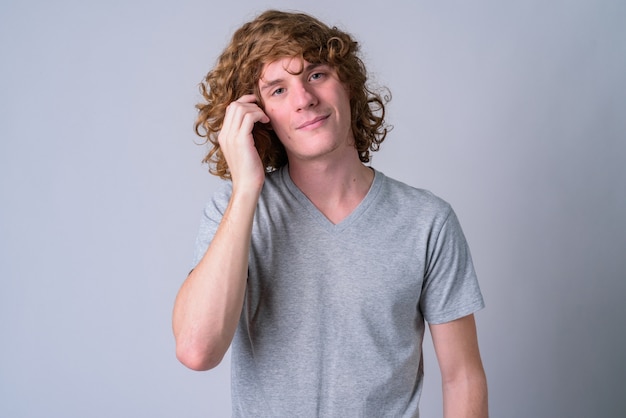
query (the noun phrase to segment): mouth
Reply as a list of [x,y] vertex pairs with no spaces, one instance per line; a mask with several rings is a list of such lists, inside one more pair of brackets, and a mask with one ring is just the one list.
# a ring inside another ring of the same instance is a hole
[[321,125],[323,121],[324,121],[329,118],[329,114],[325,115],[321,115],[307,121],[303,123],[296,127],[296,129],[300,130],[301,129],[313,129]]

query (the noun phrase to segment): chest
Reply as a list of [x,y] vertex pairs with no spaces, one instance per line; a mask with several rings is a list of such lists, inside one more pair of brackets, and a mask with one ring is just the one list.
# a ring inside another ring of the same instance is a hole
[[340,315],[358,316],[365,312],[390,311],[415,312],[420,297],[427,257],[426,240],[405,227],[375,226],[363,222],[341,231],[320,228],[305,217],[286,224],[279,222],[253,236],[248,289],[250,308],[256,310],[265,308],[282,312],[291,312],[296,307],[315,314],[320,311],[333,311]]

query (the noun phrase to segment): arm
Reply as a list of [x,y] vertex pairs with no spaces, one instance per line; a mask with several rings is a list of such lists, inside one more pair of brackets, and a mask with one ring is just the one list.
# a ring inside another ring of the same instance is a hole
[[233,183],[233,191],[227,208],[210,245],[203,257],[182,285],[176,298],[173,315],[173,327],[176,343],[176,354],[179,360],[188,367],[195,370],[208,370],[218,365],[229,347],[237,327],[243,304],[246,285],[250,241],[254,214],[265,176],[265,172],[255,147],[251,132],[255,122],[268,123],[269,119],[255,103],[254,95],[247,95],[230,104],[225,114],[224,125],[218,139],[222,151],[228,163]]
[[479,351],[474,316],[470,315],[447,323],[436,325],[429,325],[442,377],[444,412],[444,417],[486,418],[488,416],[487,385],[486,378]]

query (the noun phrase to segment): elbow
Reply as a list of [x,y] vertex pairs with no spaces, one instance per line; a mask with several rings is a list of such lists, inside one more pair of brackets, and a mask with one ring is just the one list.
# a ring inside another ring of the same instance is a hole
[[486,391],[487,385],[486,375],[483,369],[479,369],[466,371],[465,373],[459,373],[454,376],[448,376],[442,375],[442,382],[444,387],[448,386],[453,387],[462,387],[474,389],[480,391]]
[[207,371],[216,367],[220,364],[224,356],[225,352],[209,347],[200,348],[178,343],[176,345],[176,357],[183,365],[192,370],[197,371]]

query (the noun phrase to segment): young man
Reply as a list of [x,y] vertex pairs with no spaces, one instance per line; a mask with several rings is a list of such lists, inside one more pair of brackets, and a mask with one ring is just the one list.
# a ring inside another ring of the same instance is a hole
[[196,129],[213,145],[206,159],[213,173],[229,180],[207,205],[198,237],[194,267],[182,286],[175,302],[173,323],[178,359],[192,370],[209,370],[219,363],[232,342],[232,392],[234,417],[417,417],[423,374],[421,349],[425,319],[429,323],[443,380],[445,417],[487,417],[487,383],[479,354],[473,313],[484,306],[467,246],[457,219],[449,205],[429,192],[412,188],[364,165],[386,136],[383,99],[366,87],[366,70],[358,55],[358,45],[349,35],[303,14],[268,11],[240,28],[201,86],[206,102],[200,106]]

